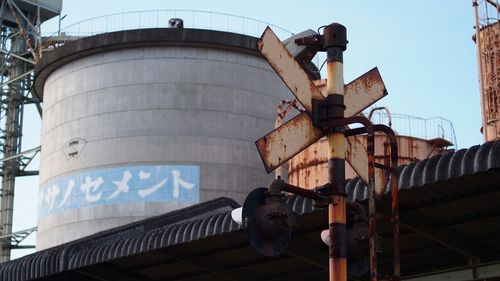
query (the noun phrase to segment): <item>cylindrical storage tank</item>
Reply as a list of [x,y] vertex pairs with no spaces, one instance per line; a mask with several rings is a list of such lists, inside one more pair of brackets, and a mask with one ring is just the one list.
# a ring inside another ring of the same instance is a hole
[[43,118],[37,249],[44,249],[107,229],[219,197],[230,197],[241,203],[250,190],[268,183],[269,179],[254,145],[254,141],[273,129],[277,102],[289,95],[289,91],[256,49],[258,39],[240,34],[194,29],[145,29],[116,32],[89,37],[74,41],[45,54],[35,69],[36,77],[35,84],[36,92],[43,100]]
[[480,42],[482,66],[482,75],[481,80],[484,91],[482,96],[483,104],[482,112],[483,112],[486,125],[483,124],[483,133],[485,137],[485,141],[492,141],[500,139],[500,23],[497,22],[480,29]]
[[[328,147],[328,142],[326,138],[322,138],[316,143],[307,148],[289,161],[288,176],[289,183],[298,186],[311,189],[328,183],[328,161],[327,157]],[[397,136],[398,146],[398,165],[408,164],[420,160],[426,159],[437,154],[443,153],[442,144],[450,145],[445,139],[424,140],[424,139],[406,136]],[[390,166],[390,145],[386,135],[375,133],[375,162]],[[355,172],[346,161],[345,170],[347,179],[353,178],[357,176]],[[367,141],[365,136],[358,137],[366,147]]]

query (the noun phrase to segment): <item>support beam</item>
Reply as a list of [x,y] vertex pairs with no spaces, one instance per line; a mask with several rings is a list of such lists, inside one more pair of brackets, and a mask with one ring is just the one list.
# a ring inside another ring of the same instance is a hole
[[295,280],[324,280],[322,279],[313,279],[316,277],[323,274],[326,278],[327,273],[328,272],[315,270],[316,271],[308,271],[300,274],[296,274],[292,276],[284,276],[274,279],[269,279],[269,281],[289,281],[290,279]]
[[446,281],[450,280],[457,281],[484,280],[488,280],[491,278],[500,278],[500,261],[495,263],[491,263],[466,267],[457,268],[449,270],[423,274],[421,275],[402,278],[402,280],[407,281]]
[[328,255],[328,248],[325,244],[325,251],[320,251],[297,241],[292,241],[287,248],[285,253],[289,255],[299,259],[307,263],[328,271],[329,266],[328,265],[328,261],[326,258]]
[[173,258],[180,261],[188,263],[210,273],[215,274],[225,280],[236,281],[256,281],[256,280],[248,276],[243,275],[236,272],[234,270],[228,269],[212,261],[211,259],[199,257],[193,257],[181,252],[177,250],[165,250],[161,251],[169,255]]
[[75,269],[76,272],[92,278],[96,280],[105,281],[112,281],[116,280],[125,281],[139,281],[150,280],[143,277],[140,278],[142,279],[138,279],[122,273],[120,271],[107,268],[103,266],[97,265],[98,266],[84,267],[86,268]]
[[37,247],[34,245],[14,245],[10,248],[13,249],[34,249]]
[[[1,191],[0,214],[0,236],[11,236],[0,240],[0,262],[10,261],[10,252],[13,247],[20,247],[18,242],[22,241],[23,237],[12,234],[13,205],[15,189],[15,178],[21,175],[25,176],[39,174],[34,171],[24,171],[27,166],[33,158],[19,155],[22,148],[23,122],[25,105],[34,103],[37,109],[41,109],[39,101],[34,99],[32,75],[35,61],[39,58],[35,51],[40,39],[40,14],[26,16],[13,0],[2,1],[0,8],[4,13],[11,13],[16,22],[15,26],[6,24],[2,22],[0,46],[0,54],[2,58],[0,76],[1,99],[0,110],[1,121],[0,128],[1,151],[0,160]],[[36,39],[34,47],[31,43],[29,36]]]
[[27,154],[34,153],[36,154],[37,153],[41,150],[41,146],[38,146],[38,147],[22,152],[15,155],[14,155],[0,159],[0,162],[2,162],[18,158]]
[[24,57],[10,52],[2,49],[0,49],[0,53],[1,52],[5,54],[13,57],[24,61],[30,63],[34,65],[36,63],[32,60],[28,59]]
[[445,207],[451,204],[461,204],[464,202],[476,199],[480,201],[483,197],[496,196],[500,195],[500,190],[499,192],[498,187],[495,183],[491,183],[488,187],[476,187],[471,195],[471,192],[461,193],[447,194],[446,199],[440,198],[436,200],[410,208],[406,207],[404,212],[401,212],[401,214],[413,214],[419,212],[430,210],[437,207]]
[[12,78],[8,81],[4,83],[0,84],[0,88],[1,88],[12,83],[21,79],[33,73],[33,70],[30,70],[30,71],[20,74],[17,76]]
[[[402,213],[404,214],[400,214],[400,226],[409,230],[417,234],[422,237],[438,243],[462,255],[467,259],[474,257],[479,257],[476,252],[473,241],[467,241],[459,237],[455,234],[447,234],[445,229],[439,230],[417,221],[410,215]],[[389,208],[385,205],[380,204],[379,207],[379,211],[383,213],[390,213]]]
[[39,171],[19,171],[16,176],[20,177],[23,176],[35,176],[39,175]]
[[486,2],[487,2],[493,6],[497,9],[497,12],[500,12],[500,6],[499,6],[497,1],[490,0],[486,0]]
[[476,256],[474,253],[474,248],[470,246],[471,241],[465,241],[459,238],[444,234],[442,231],[438,231],[426,225],[417,222],[411,219],[410,217],[401,215],[400,218],[400,226],[410,230],[417,234],[430,240],[438,243],[468,258]]
[[[464,221],[460,222],[458,221],[454,224],[447,224],[444,226],[436,228],[433,228],[434,232],[440,232],[459,226],[475,223],[487,225],[500,225],[500,216],[495,216],[493,217],[487,217],[481,218],[477,217],[473,220],[468,218]],[[424,257],[427,255],[432,255],[440,253],[444,253],[450,250],[448,247],[444,248],[436,247],[432,247],[434,248],[421,249],[417,252],[413,251],[407,251],[401,254],[402,259],[415,258]],[[492,239],[485,240],[483,239],[474,243],[474,248],[473,250],[475,253],[476,249],[487,249],[488,245],[494,245],[500,241],[500,236]],[[414,237],[420,235],[420,234],[414,232],[401,236],[405,240],[410,240]],[[386,259],[381,259],[381,263],[384,264],[391,262],[393,258],[384,258]],[[468,244],[470,245],[470,241]]]

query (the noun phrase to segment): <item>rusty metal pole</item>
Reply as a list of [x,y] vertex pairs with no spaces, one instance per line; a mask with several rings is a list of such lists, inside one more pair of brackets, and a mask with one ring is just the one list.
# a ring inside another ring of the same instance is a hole
[[488,127],[486,116],[486,110],[487,106],[486,105],[484,85],[484,80],[483,82],[484,77],[482,61],[481,39],[480,32],[480,26],[478,12],[478,0],[472,0],[473,8],[474,12],[475,28],[475,36],[476,50],[478,65],[478,73],[479,79],[478,79],[480,91],[480,100],[482,119],[482,127],[483,139],[484,141],[488,140],[488,132],[487,125]]
[[[346,204],[345,181],[345,156],[346,150],[345,131],[343,127],[338,127],[327,133],[329,147],[328,152],[329,176],[329,182],[331,186],[332,197],[329,207],[329,233],[331,242],[329,248],[329,259],[330,281],[347,281],[347,261],[346,256],[347,252],[346,233]],[[332,110],[329,109],[327,118],[332,119],[344,118],[344,92],[343,69],[343,53],[346,49],[347,41],[346,28],[338,23],[334,23],[324,27],[324,42],[327,53],[327,103]]]

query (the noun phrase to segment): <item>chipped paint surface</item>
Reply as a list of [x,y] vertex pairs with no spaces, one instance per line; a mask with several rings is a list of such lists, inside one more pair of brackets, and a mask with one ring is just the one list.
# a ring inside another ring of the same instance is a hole
[[[289,121],[286,128],[277,129],[256,142],[258,149],[267,171],[272,171],[277,167],[284,163],[304,149],[318,140],[323,136],[320,130],[314,127],[308,114],[301,114]],[[357,114],[376,101],[388,94],[377,68],[376,67],[345,86],[345,95],[344,100],[347,106],[345,112],[346,117],[350,117]],[[326,80],[321,80],[312,82],[306,77],[321,94],[321,96],[326,95]],[[381,191],[383,183],[377,171],[376,176],[376,190]],[[310,137],[302,135],[308,132],[314,132],[315,135]],[[307,143],[300,144],[299,141],[306,139]],[[268,143],[273,144],[273,148],[267,147]],[[295,132],[292,128],[302,128]],[[368,177],[362,176],[363,180],[367,181]],[[289,136],[280,136],[281,132]],[[286,147],[279,148],[278,143]],[[278,152],[270,152],[275,148]],[[362,157],[366,157],[366,148],[365,153]],[[267,141],[266,138],[272,138]],[[293,149],[300,149],[297,151]]]
[[256,141],[257,148],[262,159],[267,172],[269,173],[318,140],[324,135],[322,131],[313,126],[311,119],[307,113],[303,112],[281,126],[260,139]]
[[[325,138],[320,140],[297,155],[290,160],[289,171],[289,183],[303,187],[312,188],[328,183],[328,167],[327,154],[328,146]],[[434,144],[422,139],[415,139],[405,136],[397,136],[398,142],[398,165],[407,165],[423,159],[427,159],[440,154],[440,150],[432,150]],[[375,160],[379,163],[389,165],[390,161],[390,147],[385,134],[375,133]],[[350,167],[350,165],[346,165],[346,178],[353,178],[357,175]],[[358,136],[358,139],[366,146],[366,136]],[[376,178],[376,187],[380,184]],[[377,192],[380,189],[376,188]]]
[[[363,143],[356,137],[348,137],[347,140],[347,148],[345,158],[349,164],[365,183],[368,183],[369,179],[368,168],[368,156],[367,151]],[[375,169],[375,190],[377,194],[381,194],[383,192],[385,179],[384,171],[380,169]]]
[[261,53],[297,99],[309,113],[312,109],[312,98],[319,99],[324,99],[324,97],[319,90],[309,78],[306,73],[292,55],[281,42],[271,29],[267,27],[262,36],[258,44],[258,48]]
[[[311,114],[312,108],[312,99],[324,99],[327,91],[324,80],[313,82],[269,27],[268,26],[261,37],[258,46],[260,52],[307,111]],[[313,126],[310,116],[306,113],[302,113],[257,141],[256,144],[267,172],[269,173],[318,140],[324,135],[321,131]],[[374,102],[388,94],[377,68],[374,68],[344,87],[346,108],[345,116],[349,117],[359,113]],[[362,176],[363,180],[368,178]]]
[[376,67],[357,78],[345,86],[344,91],[345,98],[344,101],[346,107],[345,114],[346,117],[352,116],[357,114],[388,94],[378,69]]
[[[346,118],[358,114],[368,107],[388,94],[381,76],[377,68],[375,67],[369,71],[344,86],[344,101],[346,108],[344,113]],[[319,89],[323,96],[327,96],[326,79],[313,81]]]

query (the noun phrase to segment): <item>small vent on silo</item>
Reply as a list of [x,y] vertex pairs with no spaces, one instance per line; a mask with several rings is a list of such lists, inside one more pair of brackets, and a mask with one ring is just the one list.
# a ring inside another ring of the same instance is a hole
[[87,142],[85,139],[81,138],[74,138],[72,139],[71,139],[65,143],[62,150],[68,160],[72,158],[78,158],[79,154],[82,152],[85,147]]
[[179,18],[171,18],[168,23],[169,23],[169,28],[183,28],[183,20]]

